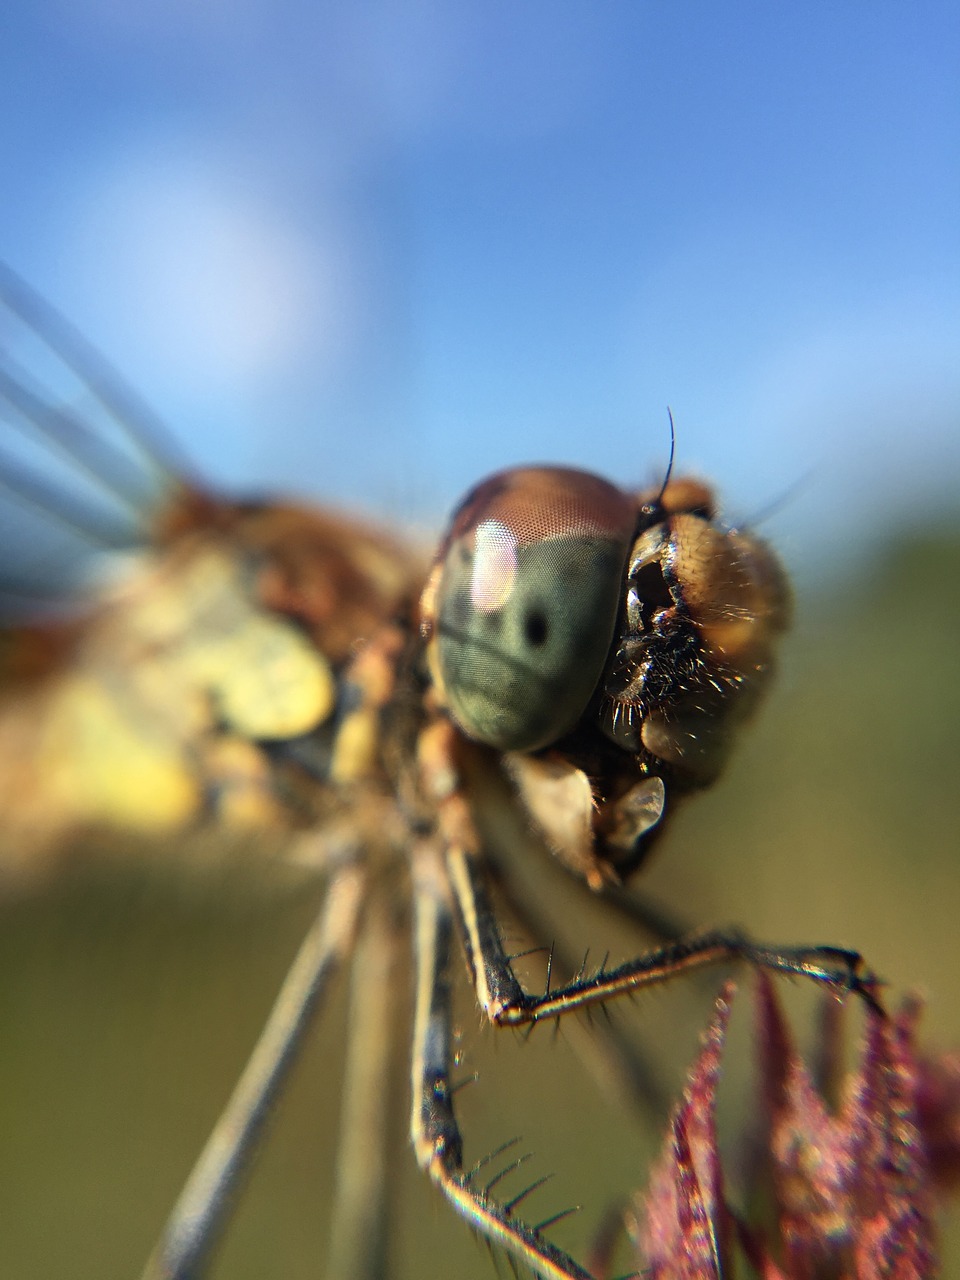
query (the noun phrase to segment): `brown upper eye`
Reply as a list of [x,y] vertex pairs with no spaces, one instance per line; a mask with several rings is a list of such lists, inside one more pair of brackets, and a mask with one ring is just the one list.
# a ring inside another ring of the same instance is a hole
[[467,735],[501,749],[534,750],[556,740],[573,727],[586,708],[600,678],[616,622],[624,568],[638,518],[635,500],[600,477],[567,468],[519,468],[495,475],[470,492],[455,514],[440,554],[440,573],[431,619],[435,663],[451,713]]

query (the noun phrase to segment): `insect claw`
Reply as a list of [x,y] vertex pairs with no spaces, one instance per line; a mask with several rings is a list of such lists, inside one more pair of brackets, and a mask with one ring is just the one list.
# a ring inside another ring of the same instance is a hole
[[888,985],[873,975],[869,974],[862,978],[858,976],[855,983],[851,984],[851,992],[861,997],[874,1014],[886,1021],[889,1015],[880,1001],[876,989]]

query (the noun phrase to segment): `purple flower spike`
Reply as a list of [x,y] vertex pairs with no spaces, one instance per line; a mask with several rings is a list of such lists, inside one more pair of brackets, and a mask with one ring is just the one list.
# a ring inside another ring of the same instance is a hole
[[[740,1253],[763,1280],[929,1280],[939,1274],[934,1219],[936,1191],[954,1181],[960,1168],[960,1054],[928,1059],[918,1055],[914,1041],[920,1010],[917,1000],[908,1000],[894,1019],[868,1009],[858,1064],[839,1085],[837,1105],[830,1105],[798,1052],[768,976],[758,974],[755,1043],[762,1128],[760,1158],[754,1160],[742,1200],[762,1222],[742,1216],[726,1203],[714,1114],[733,986],[724,987],[644,1198],[637,1197],[626,1223],[639,1252],[644,1276],[654,1280],[731,1280]],[[821,1062],[836,1063],[837,1019],[824,1018],[816,1054]]]

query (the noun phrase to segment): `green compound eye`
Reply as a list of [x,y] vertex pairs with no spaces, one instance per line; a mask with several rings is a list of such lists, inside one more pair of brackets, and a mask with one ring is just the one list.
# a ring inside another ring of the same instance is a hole
[[617,619],[624,569],[638,517],[636,501],[603,479],[577,470],[545,467],[516,469],[495,475],[472,491],[457,510],[439,556],[440,573],[426,622],[432,636],[432,660],[449,710],[466,735],[502,750],[534,751],[563,737],[583,715],[600,679]]

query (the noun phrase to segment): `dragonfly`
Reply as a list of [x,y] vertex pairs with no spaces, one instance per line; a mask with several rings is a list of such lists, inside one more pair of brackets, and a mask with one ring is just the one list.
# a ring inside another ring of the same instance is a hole
[[[635,490],[576,469],[542,464],[505,470],[479,483],[458,503],[434,554],[334,510],[224,496],[194,477],[163,430],[79,334],[6,269],[0,279],[4,323],[0,391],[4,421],[83,479],[78,489],[3,445],[0,482],[18,510],[95,549],[101,576],[71,593],[60,555],[21,532],[0,590],[9,614],[0,652],[0,778],[5,876],[48,873],[78,833],[120,830],[146,841],[200,826],[297,833],[295,847],[323,883],[323,899],[249,1061],[162,1231],[143,1280],[202,1275],[228,1222],[237,1187],[336,971],[352,964],[359,996],[350,1034],[328,1277],[383,1275],[385,1202],[383,1073],[388,1069],[398,971],[412,990],[412,1026],[408,1027],[409,1136],[416,1164],[473,1231],[538,1277],[586,1280],[591,1273],[553,1238],[564,1211],[534,1220],[522,1216],[531,1187],[509,1196],[501,1188],[520,1162],[509,1143],[466,1162],[454,1078],[458,1065],[453,996],[459,949],[482,1017],[493,1028],[571,1027],[596,1067],[644,1107],[652,1091],[646,1065],[612,1020],[583,1016],[642,989],[730,962],[742,962],[875,1000],[858,954],[840,947],[764,945],[733,929],[684,930],[655,914],[630,885],[685,798],[713,783],[768,686],[789,614],[789,587],[777,556],[754,532],[722,522],[711,486],[668,468],[659,484]],[[564,931],[518,868],[538,859],[559,869],[582,900],[654,934],[658,944],[622,962],[591,965],[556,940]],[[519,956],[508,949],[505,915],[546,959],[542,985],[523,984]],[[69,397],[54,396],[16,351],[23,340],[76,386]]]

